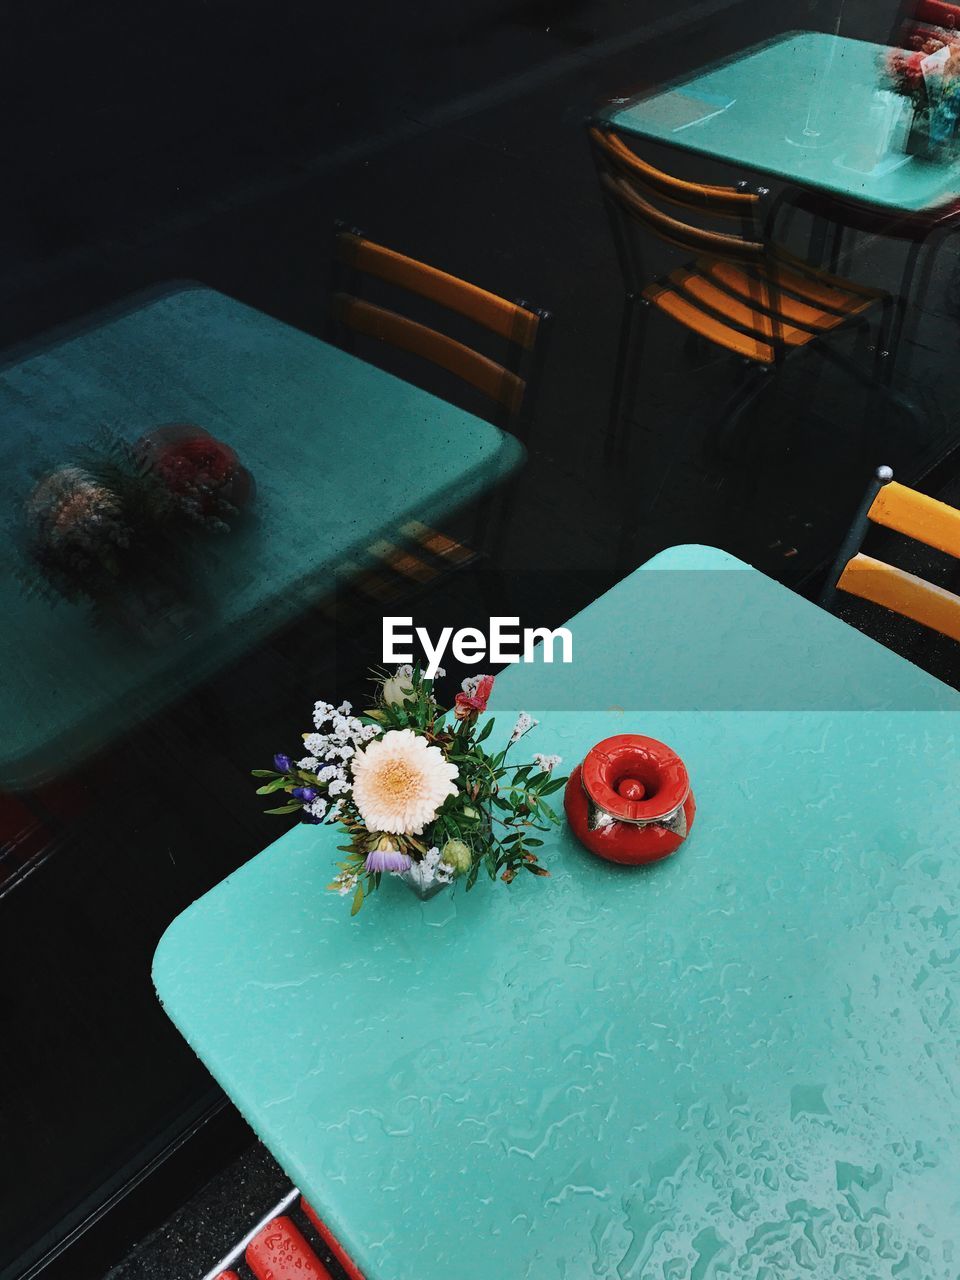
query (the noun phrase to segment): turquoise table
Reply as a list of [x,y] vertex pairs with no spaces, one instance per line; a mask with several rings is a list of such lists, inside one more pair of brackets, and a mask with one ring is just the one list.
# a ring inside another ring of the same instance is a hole
[[[344,900],[326,892],[337,838],[327,830],[297,826],[181,915],[167,930],[155,956],[154,983],[169,1015],[370,1280],[720,1280],[724,1276],[955,1280],[960,1262],[960,755],[960,695],[720,551],[686,546],[661,555],[574,619],[575,669],[511,668],[496,685],[497,733],[505,733],[517,706],[543,715],[534,749],[562,753],[569,768],[602,736],[635,729],[667,739],[687,760],[700,809],[690,840],[674,858],[642,872],[597,861],[562,832],[545,851],[553,877],[419,901],[394,880],[352,920]],[[754,661],[761,686],[779,671],[798,710],[736,709],[752,678],[738,664]],[[558,709],[560,675],[583,709]]]
[[0,481],[9,523],[13,521],[38,472],[72,458],[72,451],[105,424],[129,439],[168,422],[194,422],[231,444],[257,480],[254,519],[227,539],[203,541],[197,552],[198,579],[210,602],[190,634],[156,647],[95,629],[84,606],[27,598],[15,580],[19,566],[8,557],[0,563],[0,670],[0,786],[23,787],[67,769],[300,614],[332,588],[337,571],[362,562],[369,544],[413,516],[430,523],[490,487],[521,464],[523,447],[491,425],[296,329],[204,287],[184,283],[128,302],[81,328],[49,336],[0,367]]
[[905,155],[902,144],[910,110],[906,106],[898,125],[893,118],[902,104],[894,95],[882,94],[881,61],[888,51],[882,46],[827,34],[804,32],[785,36],[641,100],[612,104],[605,115],[609,123],[624,134],[686,150],[734,165],[746,173],[759,173],[882,209],[908,213],[926,212],[952,203],[960,192],[960,164],[936,164]]

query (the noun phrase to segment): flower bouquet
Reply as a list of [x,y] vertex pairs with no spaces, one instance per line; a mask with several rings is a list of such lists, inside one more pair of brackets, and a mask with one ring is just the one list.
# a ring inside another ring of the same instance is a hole
[[40,476],[23,504],[22,526],[17,535],[25,564],[18,574],[25,591],[93,605],[96,616],[124,623],[155,644],[175,638],[179,628],[188,627],[197,596],[191,571],[196,535],[228,533],[254,495],[254,482],[231,448],[199,427],[178,424],[155,429],[133,444],[106,429],[75,451],[74,456]]
[[561,820],[546,798],[563,787],[566,779],[552,776],[561,758],[534,753],[528,762],[508,763],[508,753],[538,722],[521,712],[505,748],[492,753],[485,748],[495,726],[492,719],[477,728],[495,683],[492,675],[475,676],[465,680],[449,711],[435,700],[433,683],[418,668],[402,667],[395,674],[379,678],[376,706],[356,717],[350,704],[315,703],[313,732],[302,735],[307,756],[297,761],[282,753],[274,757],[275,768],[252,770],[262,780],[258,795],[285,794],[285,803],[266,812],[299,815],[307,823],[338,824],[348,840],[338,848],[346,855],[329,889],[353,896],[352,915],[387,874],[402,878],[423,898],[462,878],[469,891],[482,871],[509,884],[521,870],[540,877],[550,874],[538,861],[544,841],[537,836]]
[[885,53],[883,70],[887,87],[912,102],[913,122],[907,141],[907,151],[919,157],[936,161],[948,161],[955,158],[958,150],[957,125],[960,118],[960,38],[955,31],[928,28],[911,38],[909,49],[892,49]]

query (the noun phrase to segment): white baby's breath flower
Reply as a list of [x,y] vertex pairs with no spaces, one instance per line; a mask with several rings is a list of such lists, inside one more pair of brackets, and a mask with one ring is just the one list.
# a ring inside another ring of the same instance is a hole
[[540,722],[521,710],[511,735],[510,741],[511,745],[517,741]]
[[551,755],[535,752],[531,758],[541,771],[549,773],[556,767],[562,763],[562,757],[558,755]]
[[357,883],[357,876],[349,873],[344,872],[335,877],[334,883],[340,896],[345,896],[354,891]]
[[328,806],[328,801],[321,797],[305,806],[307,812],[312,816],[322,821],[326,814]]
[[357,753],[352,762],[353,782],[353,799],[368,829],[387,833],[419,834],[434,818],[447,797],[456,794],[455,778],[459,775],[456,766],[447,761],[440,749],[432,745],[409,729],[389,731]]
[[472,698],[476,694],[479,684],[483,676],[479,674],[465,678],[462,682],[462,691]]
[[311,756],[307,756],[297,762],[297,767],[304,770],[311,771],[315,770],[320,762],[315,757]]

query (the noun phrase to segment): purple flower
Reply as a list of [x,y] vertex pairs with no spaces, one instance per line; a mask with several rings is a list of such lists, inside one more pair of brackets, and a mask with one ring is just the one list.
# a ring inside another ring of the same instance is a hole
[[[365,870],[369,872],[404,872],[413,864],[410,856],[389,845],[385,848],[379,847],[368,853],[365,862]],[[387,843],[382,840],[381,844]]]
[[282,773],[286,773],[290,771],[292,766],[291,758],[287,755],[282,753],[277,753],[274,757],[274,764],[276,769]]
[[319,794],[315,788],[307,786],[308,787],[296,787],[292,789],[291,793],[294,799],[300,800],[303,804],[308,804],[317,799]]

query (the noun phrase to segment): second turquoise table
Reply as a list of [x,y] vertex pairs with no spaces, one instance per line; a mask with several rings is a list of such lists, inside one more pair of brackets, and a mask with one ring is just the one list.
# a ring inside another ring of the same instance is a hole
[[883,86],[882,61],[890,50],[880,45],[822,33],[794,33],[744,53],[716,67],[705,69],[669,88],[634,101],[612,103],[605,115],[610,124],[624,134],[689,151],[737,166],[743,174],[758,173],[886,210],[908,213],[927,212],[951,203],[960,192],[960,164],[933,164],[891,148],[888,111],[900,105],[876,96]]
[[162,423],[189,422],[205,428],[234,448],[258,484],[251,520],[228,538],[199,540],[195,549],[197,577],[210,602],[187,635],[155,646],[94,628],[85,606],[27,597],[16,582],[25,565],[0,560],[0,669],[0,786],[24,787],[57,775],[182,694],[332,591],[339,573],[364,564],[369,545],[408,520],[437,521],[517,469],[525,453],[516,440],[476,417],[309,335],[210,289],[182,283],[127,300],[109,312],[17,351],[0,370],[0,489],[12,524],[39,471],[66,462],[105,425],[129,441]]
[[[424,904],[393,880],[351,920],[348,901],[325,891],[338,839],[327,829],[296,827],[181,915],[164,934],[153,978],[169,1015],[370,1280],[719,1280],[722,1276],[955,1280],[960,1252],[960,817],[959,696],[853,630],[721,552],[684,546],[658,557],[573,620],[575,668],[513,668],[498,679],[492,707],[504,737],[518,706],[543,716],[529,749],[560,753],[569,768],[601,737],[633,729],[673,744],[688,763],[700,810],[690,839],[674,858],[642,872],[597,861],[562,831],[543,850],[552,878],[442,895]],[[557,694],[564,678],[584,709],[560,710]],[[786,695],[770,710],[779,669]]]

